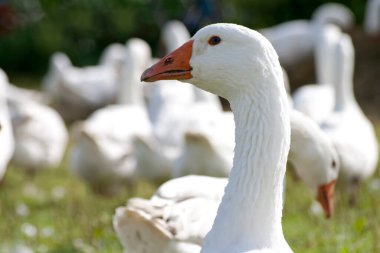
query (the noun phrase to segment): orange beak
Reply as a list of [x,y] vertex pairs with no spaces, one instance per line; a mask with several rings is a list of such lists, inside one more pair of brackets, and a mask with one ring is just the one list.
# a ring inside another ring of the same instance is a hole
[[318,188],[317,200],[322,206],[325,212],[326,218],[330,218],[332,216],[333,210],[334,190],[336,182],[336,180],[334,180],[328,184],[322,185]]
[[141,81],[150,82],[161,80],[184,80],[192,78],[191,72],[192,68],[190,65],[190,61],[192,53],[193,40],[190,40],[174,51],[163,58],[158,62],[143,72],[141,77]]

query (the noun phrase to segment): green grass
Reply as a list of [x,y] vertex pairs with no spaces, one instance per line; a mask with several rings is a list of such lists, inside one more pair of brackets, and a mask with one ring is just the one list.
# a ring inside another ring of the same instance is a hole
[[[108,198],[95,195],[80,181],[69,173],[64,163],[59,169],[43,171],[32,177],[13,167],[8,168],[5,184],[0,187],[0,253],[6,252],[6,248],[13,247],[17,244],[22,244],[31,248],[36,252],[68,253],[83,252],[123,252],[112,228],[112,217],[116,207],[124,204],[130,195],[126,190],[116,197]],[[283,224],[285,236],[295,252],[312,253],[371,253],[380,252],[380,224],[379,220],[380,200],[380,190],[375,190],[370,187],[371,181],[365,183],[360,190],[360,197],[356,207],[349,207],[344,192],[338,190],[336,198],[336,209],[333,218],[328,220],[321,216],[310,215],[309,209],[312,202],[311,196],[305,186],[300,182],[296,182],[287,174],[287,181],[286,200],[283,217]],[[154,186],[141,181],[134,190],[135,194],[142,197],[149,197],[154,190]],[[375,177],[379,179],[379,171]]]
[[[110,198],[95,195],[80,181],[73,176],[63,165],[59,169],[43,171],[32,177],[13,167],[8,168],[6,179],[0,190],[0,253],[4,252],[6,248],[11,248],[18,244],[23,244],[38,252],[70,253],[77,252],[121,252],[122,249],[116,237],[112,227],[112,218],[115,208],[125,203],[129,195],[126,190],[116,197]],[[144,197],[149,197],[154,190],[154,186],[142,182],[137,185],[136,193]],[[22,209],[26,206],[29,211],[25,216]],[[33,236],[33,228],[37,229]],[[28,227],[30,231],[28,236]]]

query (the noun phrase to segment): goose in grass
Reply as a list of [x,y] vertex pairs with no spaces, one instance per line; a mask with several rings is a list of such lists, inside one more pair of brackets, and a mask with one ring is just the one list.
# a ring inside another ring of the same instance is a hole
[[114,102],[117,89],[121,81],[120,72],[123,63],[124,49],[123,45],[119,44],[111,44],[104,52],[98,65],[83,67],[82,68],[73,66],[68,56],[63,53],[56,53],[52,55],[50,62],[50,68],[43,81],[43,88],[51,97],[54,106],[64,118],[68,122],[83,119],[93,111],[106,105]]
[[[142,80],[151,82],[164,79],[176,79],[189,82],[201,88],[219,95],[229,100],[236,124],[235,133],[236,146],[233,164],[224,193],[211,229],[206,235],[202,246],[177,240],[169,241],[170,234],[164,232],[163,226],[151,226],[145,213],[135,209],[128,209],[128,214],[123,223],[129,225],[124,232],[129,232],[131,244],[125,244],[127,252],[274,252],[292,252],[283,235],[281,222],[282,214],[282,196],[283,182],[290,143],[290,123],[289,106],[283,80],[283,76],[276,52],[269,42],[260,34],[242,26],[231,24],[215,24],[206,27],[197,32],[191,40],[147,70],[142,75]],[[171,59],[169,64],[167,59]]]
[[335,100],[335,89],[334,85],[336,72],[335,65],[334,50],[336,50],[336,45],[342,35],[341,29],[335,25],[331,24],[327,24],[319,28],[316,36],[317,42],[314,53],[315,53],[315,58],[317,84],[310,84],[302,86],[293,93],[293,108],[305,114],[317,122],[320,123],[330,114],[333,109]]
[[6,95],[7,93],[7,89],[9,86],[8,82],[8,78],[5,73],[1,68],[0,70],[0,149],[2,153],[0,160],[0,183],[3,180],[6,170],[11,159],[14,151],[14,140],[13,133],[9,111],[7,103],[7,99]]
[[68,135],[66,127],[62,118],[54,109],[46,105],[37,102],[33,100],[28,100],[23,96],[13,96],[8,98],[13,130],[15,139],[15,151],[11,162],[16,166],[26,170],[31,173],[47,168],[54,168],[60,165],[68,142]]
[[72,172],[86,182],[97,192],[108,195],[112,195],[117,193],[128,184],[133,182],[137,177],[141,176],[145,178],[155,177],[155,171],[149,171],[145,168],[139,169],[139,164],[135,157],[134,140],[136,137],[147,139],[151,138],[152,134],[152,129],[143,97],[142,85],[140,83],[140,74],[147,67],[150,62],[151,53],[149,45],[145,41],[135,38],[128,40],[126,45],[124,77],[123,78],[123,86],[120,87],[117,100],[118,104],[110,105],[100,109],[91,114],[89,118],[75,125],[72,130],[73,136],[73,146],[70,155],[70,167]]
[[360,182],[374,174],[378,161],[378,144],[373,126],[364,114],[361,109],[355,98],[353,87],[354,59],[354,49],[351,38],[347,35],[343,35],[336,47],[335,55],[337,64],[336,70],[337,74],[334,110],[321,125],[322,128],[332,140],[336,148],[341,164],[341,178],[347,187],[350,194],[350,202],[354,204],[356,197],[357,189]]

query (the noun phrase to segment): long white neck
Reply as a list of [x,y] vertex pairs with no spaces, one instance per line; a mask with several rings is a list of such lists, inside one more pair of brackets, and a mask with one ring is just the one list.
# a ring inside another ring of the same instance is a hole
[[321,24],[315,24],[315,31],[316,35],[315,38],[316,42],[315,49],[315,53],[316,77],[318,84],[327,85],[332,85],[334,81],[335,73],[336,71],[334,67],[334,52],[336,45],[340,39],[341,33],[340,29],[336,25],[328,24],[319,25]]
[[136,63],[133,58],[127,60],[123,75],[122,82],[120,85],[120,89],[117,98],[117,103],[119,104],[144,105],[142,86],[140,82],[140,76],[143,70]]
[[336,61],[336,69],[335,94],[335,105],[334,110],[339,111],[343,110],[349,106],[358,106],[354,96],[353,85],[354,63],[354,51],[351,40],[347,35],[343,35],[342,39],[336,47],[336,53],[335,51]]
[[287,245],[283,236],[281,223],[282,211],[282,201],[283,181],[286,168],[286,163],[290,142],[290,129],[288,105],[285,89],[281,79],[262,80],[263,84],[255,90],[230,100],[232,110],[234,114],[236,127],[235,134],[236,145],[233,165],[223,199],[218,211],[213,227],[205,239],[204,246],[201,252],[206,253],[215,252],[243,252],[254,249],[265,248],[275,248],[281,245]]

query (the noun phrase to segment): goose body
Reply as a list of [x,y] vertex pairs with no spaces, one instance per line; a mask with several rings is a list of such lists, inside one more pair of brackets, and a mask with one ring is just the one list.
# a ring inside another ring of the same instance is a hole
[[14,140],[12,127],[6,98],[8,83],[8,79],[5,73],[0,69],[0,149],[2,153],[0,160],[0,182],[2,181],[10,160],[11,160],[14,150]]
[[112,195],[118,193],[122,187],[126,185],[136,178],[136,160],[134,156],[133,141],[134,136],[138,135],[143,137],[150,136],[151,132],[150,123],[145,110],[138,106],[127,106],[111,105],[101,109],[97,110],[86,120],[75,125],[72,130],[74,143],[70,155],[70,167],[72,172],[86,182],[97,192],[108,195]]
[[342,179],[352,188],[364,179],[372,175],[376,168],[378,160],[378,144],[373,126],[363,113],[355,99],[353,88],[354,50],[351,39],[348,35],[343,35],[336,47],[335,57],[337,57],[337,62],[343,62],[343,64],[337,64],[337,82],[335,97],[335,105],[334,110],[325,121],[321,125],[324,130],[331,138],[337,150],[341,163],[341,169]]
[[56,167],[61,163],[68,140],[68,134],[64,123],[60,115],[52,108],[34,101],[16,97],[8,98],[15,140],[15,150],[12,161],[16,166],[31,172],[46,168],[52,168]]
[[39,103],[47,105],[50,103],[50,96],[44,92],[39,91],[25,88],[22,88],[15,85],[9,84],[8,87],[7,97],[10,98],[18,97],[18,98],[26,100],[30,100]]
[[124,49],[122,45],[116,44],[112,44],[105,51],[98,66],[89,66],[81,68],[73,66],[68,57],[62,53],[55,53],[51,58],[50,69],[44,79],[44,88],[50,95],[56,108],[63,116],[68,121],[72,121],[85,118],[89,114],[95,110],[108,104],[114,102],[117,88],[120,83],[120,72],[122,63],[120,56],[124,56]]
[[235,143],[234,136],[234,130],[235,126],[232,112],[224,112],[210,104],[206,103],[196,103],[189,111],[187,115],[185,132],[184,133],[184,146],[173,170],[173,176],[176,177],[187,175],[203,175],[219,177],[227,177],[230,171],[232,164],[234,147]]
[[[87,119],[76,125],[72,130],[74,139],[73,147],[70,158],[70,166],[72,171],[86,182],[95,190],[101,193],[108,194],[115,194],[127,183],[132,181],[143,172],[138,169],[139,165],[135,155],[134,143],[135,137],[146,139],[152,138],[152,129],[143,98],[142,86],[140,85],[139,74],[146,67],[150,60],[150,49],[146,42],[139,39],[130,39],[127,43],[124,57],[126,57],[123,82],[117,97],[118,104],[107,106],[96,111]],[[141,176],[150,176],[150,174]]]
[[317,84],[311,84],[302,86],[293,93],[293,108],[305,114],[318,123],[322,122],[331,112],[333,110],[335,99],[334,90],[335,74],[335,58],[333,57],[336,44],[337,44],[342,34],[339,28],[332,24],[327,24],[320,27],[316,36],[317,42],[315,50],[315,58],[316,68]]

